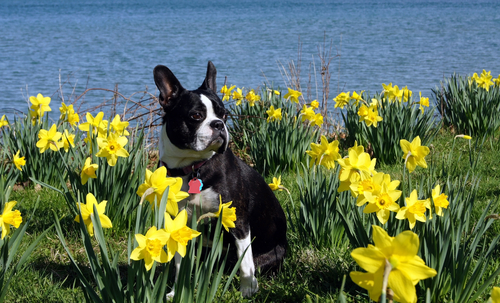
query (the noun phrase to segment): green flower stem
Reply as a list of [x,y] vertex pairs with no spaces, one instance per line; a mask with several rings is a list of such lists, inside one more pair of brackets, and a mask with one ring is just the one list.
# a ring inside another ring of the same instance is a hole
[[[392,269],[392,267],[390,263],[386,258],[385,260],[385,264],[383,280],[382,288],[382,292],[380,300],[381,303],[385,303],[386,301],[387,292],[388,282],[389,275]],[[392,296],[390,296],[391,298],[389,299],[391,303],[392,299]]]
[[197,221],[197,224],[202,220],[206,218],[215,218],[219,217],[214,214],[214,213],[209,212],[207,213],[206,213],[199,217]]

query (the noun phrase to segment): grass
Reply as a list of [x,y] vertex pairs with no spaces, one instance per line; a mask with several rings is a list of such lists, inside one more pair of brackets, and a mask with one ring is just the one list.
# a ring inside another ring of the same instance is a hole
[[[349,254],[354,247],[349,247],[348,241],[343,245],[321,249],[317,249],[298,240],[298,236],[289,230],[288,236],[289,250],[281,271],[275,276],[258,276],[260,290],[257,295],[249,299],[243,299],[238,291],[239,285],[238,278],[234,281],[230,290],[222,299],[226,302],[304,302],[307,295],[322,302],[337,299],[344,276],[347,276],[344,289],[349,302],[367,301],[368,297],[364,290],[353,284],[348,275],[357,266]],[[26,268],[13,279],[5,302],[82,302],[85,296],[53,227],[33,253]],[[500,153],[500,143],[497,135],[483,141],[480,137],[470,141],[460,138],[456,139],[453,151],[449,160],[455,134],[443,128],[433,141],[430,154],[427,158],[428,163],[436,168],[438,178],[446,175],[459,176],[469,169],[471,160],[478,160],[474,171],[481,179],[473,215],[476,219],[488,201],[497,197],[500,193],[500,165],[498,161]],[[30,184],[12,192],[10,199],[19,201],[18,208],[24,215],[32,212],[36,198],[40,197],[40,202],[34,219],[28,229],[28,233],[23,240],[21,252],[40,234],[53,224],[54,212],[62,219],[61,224],[70,247],[79,263],[85,266],[86,258],[78,232],[78,227],[73,217],[68,216],[66,203],[63,196],[54,191],[36,188]],[[299,191],[294,173],[282,174],[282,184],[289,189],[293,202],[285,191],[275,192],[284,209],[298,207]],[[120,263],[127,264],[127,235],[121,230],[106,231],[110,246],[116,251],[120,252]],[[392,179],[402,179],[402,162],[392,165],[381,165],[376,169],[391,174]],[[447,172],[441,171],[442,163],[452,161],[454,169]],[[418,167],[411,177],[425,176],[428,171]],[[496,222],[490,234],[495,235],[500,232],[500,225]],[[271,184],[272,176],[267,176],[266,181]],[[491,266],[487,271],[492,272],[497,264]],[[469,159],[469,149],[472,150],[473,159]],[[493,285],[498,284],[498,278]],[[499,212],[495,207],[494,212]]]

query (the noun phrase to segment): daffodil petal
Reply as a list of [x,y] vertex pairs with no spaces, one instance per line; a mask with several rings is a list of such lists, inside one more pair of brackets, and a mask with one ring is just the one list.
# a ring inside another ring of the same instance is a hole
[[365,270],[370,273],[374,273],[382,267],[383,268],[386,257],[381,251],[376,248],[355,248],[351,253],[351,255],[356,262]]
[[415,287],[411,281],[398,269],[393,269],[390,273],[388,283],[389,288],[393,290],[394,294],[394,299],[399,302],[406,303],[415,303],[417,300]]

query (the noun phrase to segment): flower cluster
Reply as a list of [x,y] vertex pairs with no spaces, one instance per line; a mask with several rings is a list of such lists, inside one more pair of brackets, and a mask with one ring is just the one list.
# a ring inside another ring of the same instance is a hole
[[68,107],[63,101],[62,105],[59,109],[61,114],[60,116],[60,120],[61,120],[68,123],[73,127],[77,125],[78,122],[79,124],[80,119],[78,113],[76,113],[71,103]]
[[393,86],[391,82],[387,85],[382,83],[383,89],[384,98],[390,102],[393,102],[398,101],[399,103],[404,102],[408,102],[409,98],[412,96],[413,92],[407,88],[407,86],[403,87],[405,88],[400,89],[397,85]]
[[[145,181],[137,191],[138,195],[145,198],[151,205],[153,209],[158,206],[168,186],[168,192],[166,210],[164,215],[165,221],[165,225],[163,229],[158,229],[154,226],[149,229],[145,235],[139,234],[134,235],[139,246],[133,250],[130,257],[133,260],[145,260],[145,266],[148,271],[153,265],[154,261],[161,263],[169,262],[177,252],[183,258],[186,253],[186,247],[189,241],[200,235],[200,232],[192,229],[187,226],[188,214],[186,209],[179,211],[178,203],[188,197],[189,194],[181,190],[182,184],[182,178],[167,177],[167,169],[163,166],[154,171],[146,170]],[[219,217],[222,212],[222,224],[227,231],[235,226],[236,215],[234,207],[230,208],[231,202],[222,204],[222,200],[217,211],[219,212],[206,214],[200,217]]]
[[472,83],[473,80],[477,85],[477,86],[489,91],[490,87],[494,85],[496,86],[500,86],[500,74],[497,79],[492,79],[491,71],[486,72],[484,69],[479,77],[477,73],[474,73],[472,77],[469,80],[469,84],[473,84]]
[[32,122],[34,126],[37,122],[39,123],[45,112],[50,112],[51,110],[50,106],[49,106],[51,99],[50,97],[45,97],[41,94],[38,94],[37,97],[33,96],[31,96],[29,100],[32,104],[30,108],[30,114],[32,121]]
[[189,241],[201,234],[201,233],[188,227],[187,226],[188,215],[186,210],[184,208],[173,220],[168,212],[165,215],[165,227],[159,230],[154,226],[150,228],[146,233],[146,235],[139,234],[135,234],[135,238],[138,244],[138,246],[131,252],[130,259],[138,261],[144,259],[145,263],[145,267],[148,271],[152,268],[154,261],[161,263],[169,262],[177,252],[182,257],[184,257],[186,253],[186,247]]
[[326,167],[327,169],[331,169],[335,167],[335,161],[338,161],[341,157],[339,153],[339,141],[335,140],[329,143],[326,137],[323,134],[321,137],[320,144],[312,143],[310,144],[311,150],[305,151],[310,157],[311,155],[312,160],[311,164],[322,165]]
[[[364,206],[363,213],[375,213],[379,221],[384,224],[388,221],[391,212],[396,213],[396,218],[401,220],[408,219],[411,230],[415,225],[416,221],[426,222],[425,209],[432,210],[431,199],[419,200],[416,189],[405,200],[405,206],[401,207],[398,203],[402,193],[398,188],[401,181],[391,179],[390,175],[375,171],[376,159],[371,159],[370,155],[364,151],[364,147],[357,144],[348,149],[348,156],[343,159],[339,153],[338,141],[333,141],[329,144],[326,137],[322,135],[320,144],[311,143],[311,150],[306,151],[315,165],[322,165],[329,169],[335,168],[335,161],[340,165],[339,182],[338,192],[350,191],[351,195],[356,199],[356,206]],[[416,137],[411,143],[405,140],[401,140],[401,146],[405,154],[406,165],[411,173],[417,165],[427,168],[425,157],[429,152],[428,147],[420,146],[420,138]],[[434,204],[435,213],[439,216],[443,215],[442,209],[447,208],[449,203],[445,194],[441,192],[439,183],[432,191],[432,200]],[[431,213],[429,219],[433,218]]]
[[[245,100],[248,102],[249,106],[250,106],[254,107],[256,102],[261,100],[261,96],[255,93],[254,89],[249,90],[245,96],[242,90],[243,89],[237,88],[234,85],[229,88],[225,85],[221,88],[220,92],[222,95],[222,101],[229,101],[230,97],[231,98],[235,101],[236,106],[237,106],[241,105],[243,100]],[[236,90],[232,90],[236,88]]]
[[300,112],[301,120],[302,122],[309,121],[310,125],[313,126],[318,125],[316,126],[321,126],[323,123],[324,118],[323,117],[321,113],[315,113],[317,112],[313,111],[319,107],[319,103],[315,100],[313,100],[310,104],[309,108],[306,104],[304,104],[302,109]]

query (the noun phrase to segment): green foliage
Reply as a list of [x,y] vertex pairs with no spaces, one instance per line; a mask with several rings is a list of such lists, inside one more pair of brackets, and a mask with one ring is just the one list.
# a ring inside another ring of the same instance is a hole
[[491,87],[487,90],[479,86],[469,77],[463,77],[454,73],[450,78],[441,83],[441,87],[436,87],[433,91],[439,113],[441,114],[444,125],[452,127],[459,133],[474,136],[481,136],[491,131],[496,131],[500,126],[500,86]]
[[[150,271],[145,269],[144,261],[134,261],[129,258],[126,268],[126,278],[123,278],[123,270],[119,262],[120,252],[115,252],[109,248],[98,216],[91,216],[94,227],[95,237],[99,248],[100,256],[95,250],[92,239],[88,233],[82,218],[80,217],[80,232],[92,274],[91,279],[88,278],[68,247],[58,217],[54,214],[56,222],[56,231],[68,255],[82,285],[87,302],[164,302],[167,297],[169,270],[168,264],[159,265],[156,261]],[[207,257],[202,260],[201,255],[203,248],[201,238],[198,245],[194,239],[188,244],[186,256],[182,261],[178,279],[175,286],[174,302],[213,302],[217,296],[222,296],[227,290],[239,266],[239,262],[227,280],[223,291],[218,291],[222,281],[226,258],[222,258],[223,252],[223,234],[221,230],[222,222],[218,219],[212,241],[213,245]],[[150,207],[143,207],[142,202],[137,209],[137,217],[134,234],[144,234],[150,222],[158,229],[163,228],[168,192],[168,187],[159,206],[152,212]],[[132,239],[133,235],[129,234],[127,257],[137,246],[137,241]],[[193,219],[192,225],[193,229],[197,229],[197,222]],[[209,224],[208,229],[208,235],[212,231]],[[94,204],[94,213],[98,212]]]
[[488,203],[477,220],[470,216],[475,206],[475,197],[480,180],[467,176],[462,180],[458,179],[454,182],[447,181],[450,205],[443,217],[436,216],[421,226],[419,234],[421,241],[421,255],[427,265],[435,269],[438,273],[435,278],[422,281],[422,285],[431,290],[433,302],[442,300],[445,296],[455,302],[475,302],[490,285],[500,272],[500,267],[487,274],[486,270],[494,260],[498,247],[500,236],[497,236],[490,240],[487,234],[494,221],[489,215],[492,209],[492,202]]
[[[36,178],[30,178],[34,181],[48,188],[55,190],[64,195],[71,215],[77,216],[77,201],[84,201],[87,194],[92,192],[98,201],[107,200],[106,211],[114,226],[118,228],[130,227],[139,200],[136,192],[142,182],[146,171],[147,159],[143,141],[145,132],[136,130],[132,135],[134,139],[130,141],[127,147],[130,157],[120,157],[114,166],[108,165],[106,158],[95,155],[99,148],[95,137],[88,143],[84,142],[84,133],[80,131],[75,131],[75,147],[69,149],[67,153],[63,151],[55,152],[48,150],[44,153],[51,153],[53,157],[59,158],[64,165],[58,177],[57,188],[48,183],[42,182]],[[91,162],[100,165],[95,174],[97,178],[89,178],[87,184],[82,184],[81,172],[87,157],[91,157]]]
[[[181,262],[178,279],[175,285],[175,295],[172,302],[219,302],[221,297],[227,292],[236,273],[240,266],[242,258],[238,260],[228,277],[225,283],[223,283],[224,271],[226,266],[227,256],[227,250],[224,254],[223,239],[224,234],[221,229],[222,226],[220,218],[214,228],[211,224],[200,226],[201,235],[189,242],[187,249],[186,255]],[[211,248],[204,258],[201,256],[204,249],[203,241],[212,241]],[[192,228],[196,230],[197,224],[193,218]],[[212,239],[208,238],[210,234],[214,235]],[[222,285],[224,287],[221,291]]]
[[311,169],[302,164],[302,168],[297,173],[297,182],[299,190],[299,194],[300,208],[298,217],[292,229],[304,243],[311,244],[318,248],[325,247],[333,247],[338,246],[343,239],[344,233],[342,222],[336,212],[338,194],[337,190],[339,183],[338,176],[340,168],[338,165],[336,169],[328,170],[323,167],[314,165]]
[[[30,218],[27,222],[19,226],[16,230],[0,240],[0,302],[4,302],[10,284],[13,278],[21,272],[25,267],[31,255],[36,248],[38,244],[45,236],[49,232],[51,228],[46,229],[42,234],[40,234],[21,254],[19,250],[22,241],[30,222],[34,218],[38,200]],[[0,192],[0,209],[3,210],[5,205],[9,200],[10,191],[12,190],[12,187],[7,187],[9,188],[4,192],[4,179],[2,175],[0,185],[1,187]]]
[[[282,99],[282,97],[272,94],[266,94],[267,90],[263,90],[262,99],[258,101],[252,107],[247,101],[237,106],[231,106],[230,110],[232,115],[232,124],[229,129],[235,144],[240,149],[247,150],[256,170],[264,175],[267,173],[276,171],[279,167],[282,170],[294,171],[300,167],[301,163],[305,163],[307,156],[305,152],[309,147],[311,142],[316,142],[319,137],[319,132],[316,127],[312,127],[308,124],[301,121],[300,115],[296,105],[288,101]],[[266,122],[268,116],[266,112],[273,105],[275,109],[282,108],[282,120]]]
[[[36,145],[40,129],[50,129],[48,113],[44,117],[33,124],[29,115],[22,118],[15,118],[13,123],[10,124],[9,127],[3,127],[2,146],[4,153],[8,154],[10,159],[18,151],[20,151],[20,157],[25,156],[26,164],[20,174],[19,181],[24,182],[30,178],[34,178],[43,182],[54,184],[59,182],[60,178],[65,178],[63,161],[54,161],[54,156],[51,150],[41,153]],[[63,159],[67,161],[68,155],[66,154]],[[62,126],[61,121],[57,122]]]
[[413,100],[411,96],[407,102],[391,101],[379,95],[375,95],[371,97],[366,93],[363,94],[365,100],[378,99],[378,105],[377,107],[378,115],[384,119],[378,123],[377,127],[371,126],[367,126],[365,122],[360,122],[358,112],[363,103],[347,105],[346,114],[342,113],[345,126],[349,135],[347,144],[350,146],[354,145],[355,140],[361,145],[365,146],[373,151],[373,157],[377,158],[377,163],[390,164],[400,162],[403,155],[400,145],[400,140],[404,139],[411,142],[415,137],[420,136],[423,145],[429,145],[437,133],[438,129],[433,109],[427,109],[422,113],[418,105]]

